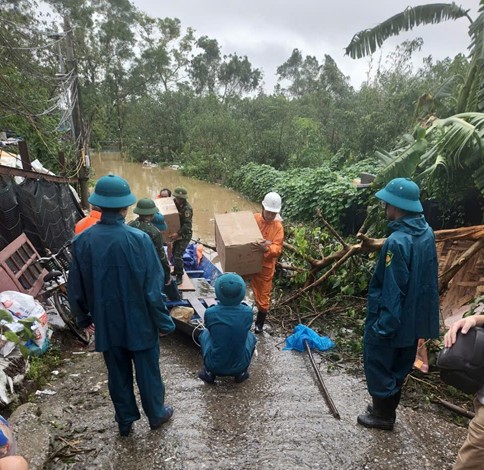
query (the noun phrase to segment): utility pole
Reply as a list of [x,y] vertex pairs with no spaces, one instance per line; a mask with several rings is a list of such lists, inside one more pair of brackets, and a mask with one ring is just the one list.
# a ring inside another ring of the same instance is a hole
[[74,55],[73,36],[68,16],[64,16],[64,32],[66,40],[66,68],[68,73],[72,73],[73,81],[72,89],[73,93],[71,98],[72,108],[72,119],[74,140],[76,148],[78,165],[78,172],[77,176],[80,184],[80,192],[81,204],[84,209],[89,208],[88,199],[88,184],[89,174],[85,156],[85,142],[86,142],[82,118],[80,100],[80,94],[77,70],[77,62]]
[[[65,38],[65,33],[51,33],[47,36],[57,42],[58,53],[59,71],[59,76],[62,80],[65,80],[66,74],[63,55],[62,56],[61,39]],[[62,87],[64,91],[64,94],[67,106],[70,111],[72,109],[71,102],[70,88],[65,86],[64,81],[63,81]],[[72,111],[69,115],[70,128],[71,130],[73,141],[77,140],[76,139],[73,122]],[[63,125],[63,122],[59,123]]]

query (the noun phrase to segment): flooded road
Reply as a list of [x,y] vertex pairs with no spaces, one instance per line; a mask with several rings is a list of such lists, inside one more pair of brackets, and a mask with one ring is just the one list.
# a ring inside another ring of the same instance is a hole
[[[320,368],[327,387],[341,416],[341,420],[334,419],[323,400],[306,353],[282,351],[282,339],[265,334],[260,340],[250,370],[250,379],[238,386],[231,378],[222,378],[214,385],[207,385],[196,377],[203,361],[199,351],[189,337],[176,333],[161,339],[161,368],[166,386],[166,402],[175,406],[173,419],[157,431],[151,431],[145,416],[135,423],[132,435],[127,438],[119,438],[111,401],[108,394],[105,368],[101,354],[84,352],[80,347],[71,354],[58,376],[53,375],[47,388],[57,394],[36,397],[33,403],[23,405],[14,420],[20,447],[26,457],[32,456],[31,469],[61,470],[86,468],[135,470],[158,469],[246,469],[439,470],[451,470],[457,452],[465,437],[466,429],[447,422],[436,414],[428,411],[415,411],[404,406],[399,407],[394,433],[367,429],[356,424],[356,416],[366,408],[368,397],[363,379],[351,376],[339,369],[328,372],[324,361]],[[49,436],[52,447],[50,461],[34,464],[44,434]],[[314,355],[319,363],[322,356]]]
[[[236,210],[240,211],[247,210],[254,212],[260,211],[260,205],[252,203],[236,192],[217,185],[185,177],[178,171],[167,168],[163,169],[157,167],[151,168],[145,168],[139,163],[133,163],[122,160],[119,153],[113,152],[104,152],[91,154],[91,162],[94,172],[94,180],[111,172],[128,180],[132,192],[138,198],[148,197],[155,199],[161,189],[166,187],[172,190],[178,186],[184,186],[188,191],[188,199],[194,210],[193,223],[194,238],[198,238],[210,244],[214,244],[214,214],[223,213]],[[132,212],[133,207],[128,212],[127,221],[131,220],[136,217]]]

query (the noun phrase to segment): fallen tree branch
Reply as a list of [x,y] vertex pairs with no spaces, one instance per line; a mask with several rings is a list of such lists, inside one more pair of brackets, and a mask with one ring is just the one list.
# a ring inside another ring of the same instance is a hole
[[[282,303],[285,304],[297,298],[305,292],[319,285],[323,282],[342,264],[349,258],[357,254],[373,252],[379,251],[383,246],[386,240],[385,238],[379,239],[371,238],[360,232],[356,236],[361,242],[353,245],[346,245],[340,250],[330,255],[317,260],[306,255],[300,254],[295,247],[285,242],[284,247],[290,250],[305,260],[311,265],[310,272],[310,279],[315,278],[317,273],[326,266],[333,265],[327,272],[320,277],[306,285]],[[442,293],[447,287],[450,281],[455,275],[477,252],[484,247],[484,225],[439,231],[434,232],[436,243],[457,239],[468,239],[476,241],[457,261],[451,268],[440,276],[439,285],[439,292]]]
[[307,270],[303,268],[297,267],[289,264],[278,262],[276,262],[276,267],[287,270],[291,271],[302,272],[306,272]]
[[299,290],[294,294],[290,297],[281,303],[282,306],[293,300],[301,296],[305,292],[314,287],[315,287],[323,282],[341,265],[349,258],[354,255],[354,254],[360,247],[360,245],[353,245],[330,269],[319,278],[315,281],[307,286],[306,286]]
[[286,242],[283,242],[283,248],[293,252],[293,253],[309,263],[309,264],[313,265],[313,264],[318,262],[319,261],[307,255],[305,255],[301,253],[292,245]]
[[317,216],[320,218],[324,225],[333,235],[342,245],[345,248],[349,247],[348,246],[344,239],[340,236],[338,232],[330,225],[323,216],[319,207],[316,211]]
[[438,397],[435,397],[437,398],[430,400],[434,403],[437,403],[458,414],[462,416],[466,417],[470,419],[474,418],[475,414],[475,413],[469,411],[452,403],[449,402]]

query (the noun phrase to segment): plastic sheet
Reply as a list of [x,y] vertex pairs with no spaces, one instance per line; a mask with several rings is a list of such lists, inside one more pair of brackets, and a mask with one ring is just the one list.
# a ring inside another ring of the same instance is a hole
[[325,351],[334,347],[335,343],[327,336],[320,336],[312,329],[302,324],[298,324],[294,329],[293,334],[286,338],[286,343],[283,350],[296,350],[300,352],[306,351],[304,341],[307,340],[310,348],[313,349],[317,349],[321,351]]

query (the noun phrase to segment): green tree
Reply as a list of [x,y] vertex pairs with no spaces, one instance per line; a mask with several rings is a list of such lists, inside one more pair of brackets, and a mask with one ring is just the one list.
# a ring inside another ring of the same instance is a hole
[[[299,98],[306,94],[313,92],[316,90],[320,66],[315,56],[306,56],[303,61],[302,53],[296,47],[286,62],[277,68],[278,84],[276,90],[279,93],[284,93],[296,98]],[[281,82],[285,81],[289,82],[288,88],[283,88]]]
[[476,188],[484,194],[484,172],[482,163],[484,159],[484,114],[474,111],[482,111],[482,97],[484,93],[484,0],[481,0],[477,19],[473,23],[466,11],[454,4],[434,4],[411,8],[407,8],[404,12],[394,16],[374,28],[357,33],[345,51],[353,57],[361,57],[375,50],[387,38],[400,32],[421,24],[437,23],[449,19],[457,19],[465,16],[470,20],[469,34],[471,39],[469,68],[457,100],[457,114],[443,119],[436,119],[428,129],[417,129],[415,140],[407,139],[407,145],[397,150],[396,154],[380,153],[385,166],[382,173],[387,179],[398,173],[401,176],[433,177],[455,179],[455,174],[465,171],[474,182]]
[[63,132],[59,124],[66,107],[64,87],[68,82],[64,79],[54,77],[58,71],[57,50],[59,39],[49,38],[47,32],[43,33],[47,25],[46,16],[37,14],[35,7],[31,2],[18,0],[13,2],[1,2],[0,17],[2,24],[0,35],[0,57],[2,68],[0,75],[0,128],[23,138],[27,141],[32,159],[38,158],[48,167],[58,172],[57,153],[61,148],[68,153],[70,147],[59,142]]

